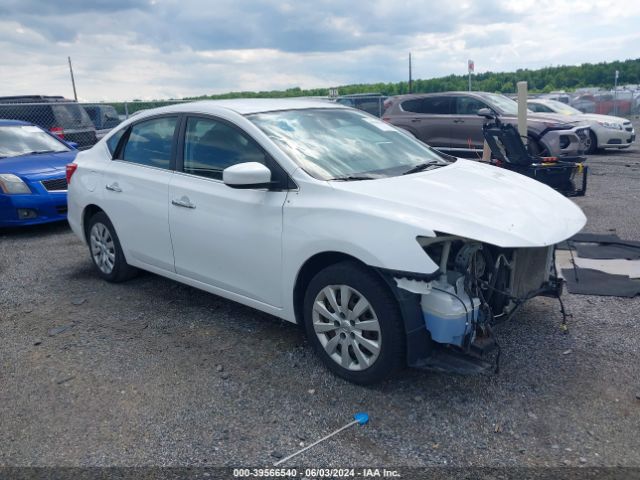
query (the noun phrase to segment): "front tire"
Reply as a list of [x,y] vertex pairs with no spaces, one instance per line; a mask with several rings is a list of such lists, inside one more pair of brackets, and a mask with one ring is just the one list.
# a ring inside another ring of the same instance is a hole
[[403,325],[397,302],[382,280],[367,268],[355,262],[348,261],[332,265],[321,271],[311,280],[306,292],[304,302],[304,323],[307,336],[314,349],[328,369],[337,375],[351,382],[364,385],[379,382],[401,367],[404,362],[405,350]]
[[597,138],[594,132],[590,130],[589,133],[590,142],[587,149],[585,150],[585,154],[589,155],[592,154],[596,153],[598,149],[598,145]]
[[105,280],[116,283],[125,281],[135,276],[139,272],[136,268],[129,265],[126,261],[119,240],[112,223],[108,217],[104,212],[98,212],[90,218],[87,227],[87,237],[91,258],[99,276]]

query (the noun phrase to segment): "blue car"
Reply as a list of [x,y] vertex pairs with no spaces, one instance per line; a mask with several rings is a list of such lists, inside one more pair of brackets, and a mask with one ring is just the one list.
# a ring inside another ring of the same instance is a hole
[[73,144],[69,144],[33,124],[12,120],[0,120],[0,227],[21,226],[67,220],[67,194],[66,165],[75,159],[77,152]]

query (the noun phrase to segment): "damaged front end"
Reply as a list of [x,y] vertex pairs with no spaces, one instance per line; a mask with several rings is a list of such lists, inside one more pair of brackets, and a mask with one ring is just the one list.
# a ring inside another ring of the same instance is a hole
[[[418,241],[428,256],[439,266],[438,270],[427,278],[412,278],[408,276],[393,275],[397,289],[419,296],[419,314],[431,342],[430,348],[417,355],[415,351],[410,353],[409,363],[413,366],[434,368],[442,370],[474,371],[485,370],[494,365],[486,361],[490,353],[496,349],[497,343],[492,328],[495,324],[510,319],[520,306],[528,300],[538,295],[559,296],[561,285],[555,275],[554,256],[554,246],[526,248],[503,248],[455,236],[441,235],[433,238],[419,237]],[[410,340],[408,347],[413,347]]]

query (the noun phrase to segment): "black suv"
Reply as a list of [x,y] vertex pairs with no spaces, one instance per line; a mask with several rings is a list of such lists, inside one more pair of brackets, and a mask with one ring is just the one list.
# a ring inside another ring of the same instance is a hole
[[76,143],[80,149],[89,148],[97,142],[96,130],[91,120],[83,107],[76,102],[59,96],[28,95],[30,96],[10,96],[0,97],[0,118],[26,121],[35,124],[67,141]]

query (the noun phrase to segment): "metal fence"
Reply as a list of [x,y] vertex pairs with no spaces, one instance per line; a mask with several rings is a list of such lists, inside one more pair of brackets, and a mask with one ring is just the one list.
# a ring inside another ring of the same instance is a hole
[[106,103],[80,103],[59,97],[31,96],[33,97],[0,97],[0,119],[19,120],[37,125],[67,141],[75,143],[81,149],[89,148],[113,128],[126,119],[142,111],[183,102],[185,101],[120,102]]
[[584,113],[591,113],[627,117],[640,115],[640,89],[623,89],[615,90],[582,89],[584,90],[573,92],[556,92],[540,94],[529,94],[529,98],[534,98],[556,100],[571,106]]
[[[0,97],[0,119],[14,119],[36,124],[68,141],[76,143],[80,149],[88,148],[121,122],[145,110],[192,101],[188,100],[145,101],[95,103],[78,103],[62,97],[30,96],[32,97]],[[633,90],[604,91],[593,89],[571,93],[561,92],[529,96],[556,99],[587,113],[599,113],[611,115],[628,116],[640,115],[640,88]],[[383,116],[385,96],[377,93],[370,94],[349,95],[323,99],[365,110],[374,115]]]

